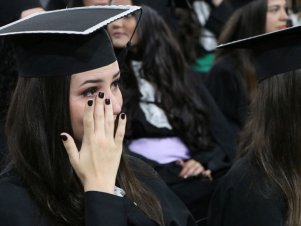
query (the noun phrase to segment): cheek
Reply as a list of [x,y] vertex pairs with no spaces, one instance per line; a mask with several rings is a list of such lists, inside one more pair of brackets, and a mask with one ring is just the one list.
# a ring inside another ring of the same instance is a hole
[[71,123],[74,135],[77,140],[79,140],[82,138],[83,132],[83,119],[85,103],[84,103],[80,101],[70,100],[70,113]]
[[84,0],[82,1],[84,6],[91,6],[96,4],[96,1],[92,0]]
[[273,15],[269,14],[268,14],[266,18],[266,32],[271,32],[273,29],[275,22]]

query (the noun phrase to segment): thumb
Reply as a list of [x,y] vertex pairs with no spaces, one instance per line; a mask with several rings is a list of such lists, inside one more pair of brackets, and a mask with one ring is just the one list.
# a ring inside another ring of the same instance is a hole
[[76,166],[79,159],[79,153],[73,138],[68,134],[66,133],[61,133],[60,135],[64,146],[69,157],[70,162],[74,169],[75,164]]

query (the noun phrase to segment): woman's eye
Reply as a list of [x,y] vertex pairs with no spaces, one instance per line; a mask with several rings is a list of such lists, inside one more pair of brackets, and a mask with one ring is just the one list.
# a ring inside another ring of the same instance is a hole
[[97,91],[98,90],[94,87],[92,87],[87,89],[81,94],[86,97],[87,96],[93,96]]
[[280,8],[277,6],[276,6],[269,8],[269,10],[268,11],[272,13],[274,13],[278,12]]
[[135,15],[131,13],[131,14],[126,15],[124,18],[130,18],[134,16]]
[[120,79],[115,80],[112,84],[113,89],[114,88],[118,88],[120,83]]

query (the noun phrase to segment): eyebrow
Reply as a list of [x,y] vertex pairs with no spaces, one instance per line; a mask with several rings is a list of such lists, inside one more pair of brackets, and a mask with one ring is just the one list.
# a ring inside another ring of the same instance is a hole
[[[94,80],[87,80],[83,82],[80,86],[80,87],[88,83],[101,83],[104,81],[101,79],[96,79]],[[113,75],[113,79],[117,78],[120,74],[120,71],[119,71]]]

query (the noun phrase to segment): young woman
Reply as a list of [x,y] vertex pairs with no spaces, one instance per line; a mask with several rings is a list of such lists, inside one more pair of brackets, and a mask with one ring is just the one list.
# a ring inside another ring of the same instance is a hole
[[[124,16],[137,9],[129,7],[124,9],[94,7],[47,12],[4,28],[0,30],[15,46],[19,72],[20,76],[9,109],[6,126],[10,162],[1,174],[0,185],[0,222],[4,225],[21,226],[80,225],[91,226],[126,225],[135,226],[146,225],[150,226],[165,225],[195,225],[193,218],[182,203],[166,186],[151,169],[138,160],[123,154],[122,147],[126,121],[126,115],[121,113],[122,98],[119,86],[120,72],[112,46],[106,31],[100,27],[114,19]],[[91,31],[90,26],[84,24],[88,19],[94,26],[92,32],[85,35],[79,34],[82,29]],[[80,31],[72,32],[80,24]],[[105,13],[111,15],[103,19]],[[15,37],[11,30],[19,34]],[[24,29],[24,27],[33,29],[34,31]],[[56,33],[58,26],[60,31]]]
[[279,226],[296,226],[301,224],[301,200],[300,185],[301,173],[300,162],[301,158],[300,141],[301,106],[300,97],[301,77],[300,70],[301,66],[300,61],[301,47],[299,26],[265,36],[257,37],[234,44],[233,48],[251,48],[256,51],[255,63],[259,81],[258,88],[250,107],[250,115],[242,133],[240,157],[229,172],[223,179],[217,188],[212,200],[212,204],[209,219],[209,226],[241,226],[264,226],[268,225]]
[[[124,76],[122,83],[122,88],[124,95],[124,110],[127,114],[128,120],[126,135],[128,148],[131,153],[150,163],[154,167],[169,186],[186,204],[197,220],[207,217],[207,206],[216,181],[231,164],[234,153],[234,140],[225,120],[212,99],[203,85],[201,78],[189,71],[178,45],[164,21],[156,12],[147,6],[143,6],[143,12],[141,20],[132,38],[132,46],[121,71]],[[108,30],[111,37],[113,45],[118,51],[123,48],[131,37],[134,30],[137,25],[137,18],[133,16],[115,21],[108,26]],[[129,0],[112,0],[111,4],[124,5],[136,3]]]
[[[252,63],[253,59],[250,51],[237,49],[234,50],[222,49],[216,51],[216,61],[208,76],[207,85],[210,92],[223,113],[230,123],[236,134],[238,134],[244,125],[248,110],[249,100],[255,89],[257,83],[256,74]],[[240,8],[234,13],[225,26],[219,40],[220,43],[225,43],[261,34],[286,28],[287,24],[286,4],[286,0],[254,0]]]

